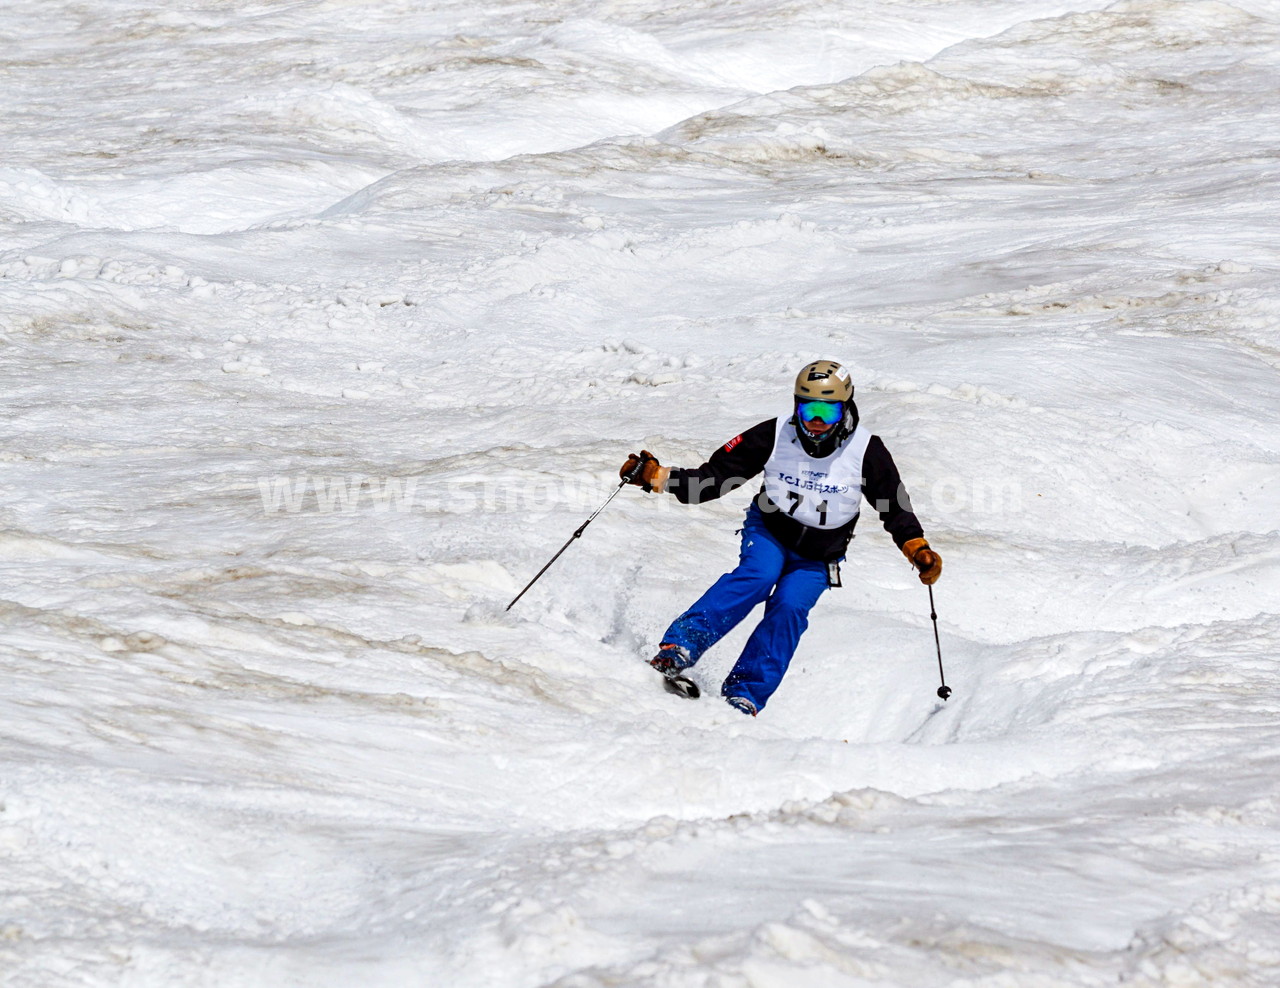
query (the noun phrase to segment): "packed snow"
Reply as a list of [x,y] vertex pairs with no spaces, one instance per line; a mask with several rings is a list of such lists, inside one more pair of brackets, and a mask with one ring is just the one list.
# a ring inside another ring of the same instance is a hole
[[[1280,985],[1280,129],[1280,5],[1274,0],[744,0],[488,3],[328,0],[183,4],[9,0],[0,19],[0,363],[5,381],[0,514],[0,982],[7,986],[328,986],[814,988]],[[625,488],[513,610],[505,605],[617,486],[617,466],[639,447],[684,467],[788,404],[794,372],[819,357],[851,366],[863,419],[892,450],[944,571],[935,594],[950,701],[941,702],[928,595],[870,512],[768,710],[745,718],[716,696],[751,621],[696,666],[702,701],[668,696],[646,662],[667,623],[733,563],[748,489],[700,508]]]

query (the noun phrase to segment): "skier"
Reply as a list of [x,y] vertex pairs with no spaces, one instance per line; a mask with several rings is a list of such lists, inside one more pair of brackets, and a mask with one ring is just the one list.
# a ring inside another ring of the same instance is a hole
[[886,530],[919,572],[920,582],[931,585],[941,576],[941,558],[928,544],[893,461],[882,440],[860,424],[850,372],[834,361],[820,360],[805,366],[796,378],[792,413],[762,422],[729,441],[697,469],[664,468],[648,450],[630,456],[619,473],[624,480],[640,464],[642,469],[629,481],[649,491],[670,493],[685,505],[709,501],[735,490],[763,471],[763,485],[746,512],[738,567],[724,575],[669,626],[650,665],[663,674],[669,691],[696,698],[697,687],[681,674],[764,600],[765,612],[720,691],[729,704],[752,717],[763,709],[783,677],[808,622],[808,613],[828,586],[839,586],[839,563],[843,560],[865,495],[878,513]]

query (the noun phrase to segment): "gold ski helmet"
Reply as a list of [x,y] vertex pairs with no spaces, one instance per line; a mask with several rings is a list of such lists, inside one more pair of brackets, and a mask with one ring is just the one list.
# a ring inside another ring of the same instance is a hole
[[850,373],[837,362],[830,360],[818,360],[807,365],[798,374],[795,384],[795,398],[803,400],[815,401],[848,402],[853,398],[854,388]]

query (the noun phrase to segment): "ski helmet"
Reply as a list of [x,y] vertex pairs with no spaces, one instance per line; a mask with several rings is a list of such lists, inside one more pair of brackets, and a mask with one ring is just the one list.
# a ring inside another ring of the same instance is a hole
[[845,402],[852,400],[854,387],[850,373],[838,363],[831,360],[818,360],[807,365],[798,374],[795,384],[795,397],[804,400],[836,401]]
[[[854,387],[850,373],[837,362],[829,360],[819,360],[806,365],[797,375],[794,392],[797,413],[794,418],[795,430],[802,447],[811,456],[822,458],[833,452],[856,428],[858,417],[853,400]],[[812,432],[806,427],[805,420],[799,413],[799,406],[805,402],[839,403],[843,411],[835,427],[821,433]]]

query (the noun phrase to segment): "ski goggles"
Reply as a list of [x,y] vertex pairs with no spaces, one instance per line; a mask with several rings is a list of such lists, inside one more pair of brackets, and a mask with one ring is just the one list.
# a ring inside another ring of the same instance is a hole
[[796,405],[797,413],[802,421],[812,421],[817,420],[829,425],[834,425],[842,419],[844,412],[844,402],[837,402],[804,400],[799,400]]

